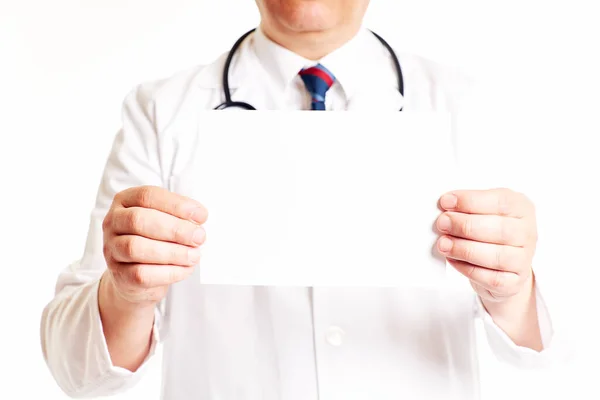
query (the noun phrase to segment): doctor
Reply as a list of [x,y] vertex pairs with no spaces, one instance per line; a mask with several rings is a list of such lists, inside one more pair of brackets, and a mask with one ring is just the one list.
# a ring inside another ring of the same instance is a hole
[[[542,365],[550,360],[552,332],[549,317],[538,290],[531,264],[536,245],[536,219],[533,204],[523,195],[507,189],[463,190],[440,194],[439,239],[437,247],[473,287],[466,291],[414,289],[306,288],[201,286],[192,276],[207,234],[202,227],[209,213],[200,202],[177,195],[178,173],[193,155],[194,132],[203,128],[197,110],[213,109],[225,101],[222,82],[226,53],[212,64],[194,68],[165,79],[140,85],[127,96],[123,109],[123,122],[103,173],[83,258],[59,275],[55,298],[45,307],[40,325],[43,354],[57,383],[67,395],[78,398],[118,394],[138,383],[159,344],[164,344],[163,399],[323,400],[334,399],[474,399],[479,397],[475,320],[481,317],[487,334],[487,343],[497,357],[516,366],[530,367]],[[401,94],[391,53],[361,24],[369,0],[256,0],[262,18],[259,28],[243,41],[232,60],[228,77],[233,100],[248,102],[258,109],[297,110],[459,110],[466,83],[459,76],[426,60],[406,54],[399,55],[405,86]]]

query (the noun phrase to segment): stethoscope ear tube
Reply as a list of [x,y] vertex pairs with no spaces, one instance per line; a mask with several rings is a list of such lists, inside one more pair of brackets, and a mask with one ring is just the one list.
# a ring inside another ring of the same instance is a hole
[[399,60],[395,52],[387,42],[379,35],[371,30],[371,32],[382,44],[388,51],[392,58],[393,64],[394,62],[394,67],[397,73],[398,86],[398,90],[404,98],[404,84],[403,75]]
[[225,98],[225,102],[214,108],[214,110],[224,110],[231,107],[239,107],[246,110],[256,110],[253,106],[247,103],[241,102],[234,102],[232,101],[229,83],[229,72],[233,57],[244,40],[252,33],[257,29],[253,28],[240,37],[235,43],[231,49],[226,60],[223,70],[222,80],[223,90]]
[[[257,29],[253,28],[240,37],[234,44],[229,53],[223,68],[222,83],[225,100],[223,103],[214,108],[214,110],[223,110],[234,107],[246,110],[256,110],[256,108],[249,104],[244,102],[236,102],[232,101],[229,83],[229,73],[233,57],[245,39]],[[371,32],[381,43],[388,51],[390,54],[396,70],[398,82],[398,90],[404,98],[404,86],[403,75],[398,58],[391,46],[380,36],[372,31]]]

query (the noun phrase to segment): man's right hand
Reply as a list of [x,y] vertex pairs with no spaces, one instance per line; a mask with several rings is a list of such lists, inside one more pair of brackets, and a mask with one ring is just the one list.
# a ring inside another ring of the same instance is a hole
[[141,307],[154,305],[164,297],[170,284],[180,281],[191,275],[193,268],[200,260],[200,247],[205,241],[205,231],[201,226],[207,219],[207,210],[199,203],[191,199],[168,191],[158,187],[145,186],[128,189],[117,194],[103,222],[104,240],[104,254],[108,268],[103,278],[111,281],[115,293],[128,304]]

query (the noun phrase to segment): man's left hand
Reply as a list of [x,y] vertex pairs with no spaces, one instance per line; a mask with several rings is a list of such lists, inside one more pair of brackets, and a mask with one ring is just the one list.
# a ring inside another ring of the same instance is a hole
[[[441,196],[440,205],[443,211],[436,223],[437,228],[442,234],[437,243],[438,250],[446,257],[452,266],[469,279],[474,289],[484,302],[494,303],[503,302],[520,294],[528,298],[532,291],[532,263],[537,241],[537,230],[534,204],[525,196],[508,189],[494,189],[490,190],[474,190],[454,191]],[[524,289],[530,293],[523,293]]]

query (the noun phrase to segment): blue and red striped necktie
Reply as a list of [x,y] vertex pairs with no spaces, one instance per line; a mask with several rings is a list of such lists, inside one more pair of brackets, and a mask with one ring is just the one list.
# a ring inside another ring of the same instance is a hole
[[335,76],[321,64],[316,64],[318,65],[309,68],[303,69],[299,72],[299,74],[312,98],[311,103],[311,110],[325,110],[325,97],[327,92],[335,81]]

